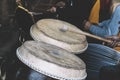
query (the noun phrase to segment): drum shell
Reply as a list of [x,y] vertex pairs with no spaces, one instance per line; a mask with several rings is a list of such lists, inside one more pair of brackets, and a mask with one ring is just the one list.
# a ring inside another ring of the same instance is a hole
[[17,60],[16,64],[19,65],[19,69],[18,67],[17,69],[15,77],[15,80],[24,80],[22,79],[27,80],[32,80],[30,79],[39,80],[57,80],[54,78],[52,78],[43,74],[39,73],[36,71],[30,68],[23,63],[19,60]]

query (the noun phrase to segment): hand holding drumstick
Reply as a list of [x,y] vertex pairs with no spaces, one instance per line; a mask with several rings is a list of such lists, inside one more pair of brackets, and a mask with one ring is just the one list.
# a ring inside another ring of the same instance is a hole
[[112,47],[120,46],[120,38],[117,36],[112,36],[106,37],[106,39],[92,34],[79,30],[73,30],[67,27],[68,26],[64,26],[59,30],[63,32],[69,31],[72,32],[79,34],[83,34],[83,35],[91,37],[102,41],[105,42],[106,45]]
[[113,48],[119,46],[120,46],[120,37],[116,36],[109,36],[105,38],[112,41],[109,43],[105,43],[105,45],[106,45]]

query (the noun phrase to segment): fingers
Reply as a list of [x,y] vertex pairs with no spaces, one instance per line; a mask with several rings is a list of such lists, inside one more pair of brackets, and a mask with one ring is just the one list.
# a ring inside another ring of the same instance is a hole
[[90,26],[91,28],[91,23],[88,21],[84,21],[84,28],[87,30],[89,30]]
[[62,8],[65,6],[65,2],[61,1],[57,3],[56,6]]
[[110,45],[112,48],[116,47],[118,42],[117,41],[113,41],[111,45]]
[[48,11],[52,13],[55,13],[56,11],[56,7],[53,7],[47,10]]
[[119,41],[118,40],[120,39],[119,36],[107,36],[106,39],[115,40]]
[[110,43],[106,43],[104,42],[103,44],[112,48],[117,47],[119,42],[115,40],[111,40],[113,41]]

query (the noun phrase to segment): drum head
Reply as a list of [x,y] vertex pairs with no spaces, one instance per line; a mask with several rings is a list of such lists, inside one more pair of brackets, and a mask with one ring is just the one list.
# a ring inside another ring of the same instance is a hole
[[70,30],[64,31],[61,29],[71,29],[75,31],[78,31],[79,29],[73,25],[66,22],[54,19],[43,19],[41,20],[40,20],[35,24],[32,26],[30,31],[31,35],[33,38],[34,39],[39,41],[43,41],[50,44],[55,45],[62,48],[74,53],[81,53],[86,50],[87,46],[88,45],[86,40],[86,36],[85,36],[81,34],[81,35],[74,32],[68,31]]
[[17,49],[17,55],[20,60],[28,66],[36,71],[37,71],[48,76],[58,79],[76,80],[81,80],[85,78],[86,76],[86,70],[85,63],[79,58],[72,54],[71,54],[65,50],[56,46],[48,44],[42,42],[28,41],[26,42],[22,45],[22,46]]

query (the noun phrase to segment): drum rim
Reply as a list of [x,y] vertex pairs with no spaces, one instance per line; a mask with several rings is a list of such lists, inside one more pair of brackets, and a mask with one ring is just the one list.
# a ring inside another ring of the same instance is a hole
[[[60,76],[54,74],[54,72],[51,71],[51,73],[48,72],[43,70],[41,70],[36,67],[28,61],[23,58],[22,58],[22,56],[20,55],[20,53],[19,53],[19,48],[17,48],[17,50],[16,50],[16,54],[19,60],[22,61],[26,65],[32,69],[47,76],[57,79],[59,79],[59,80],[84,80],[87,76],[86,70],[84,69],[84,70],[79,70],[79,71],[77,71],[77,74],[84,74],[84,76],[82,77],[79,76],[77,78],[70,78],[70,76],[66,76],[65,78],[64,74],[62,74],[63,76],[60,77]],[[69,70],[69,74],[71,72],[71,70]],[[67,70],[66,68],[63,68]],[[56,73],[56,74],[59,74],[59,73]],[[47,64],[49,64],[48,62]],[[60,68],[60,67],[57,67]],[[76,72],[76,69],[75,72]],[[50,63],[50,64],[52,64]],[[43,60],[42,60],[43,61]],[[45,61],[44,61],[45,62]],[[50,67],[50,66],[49,66]],[[48,69],[47,69],[48,70]],[[66,72],[66,71],[65,71]],[[67,71],[68,72],[68,71]],[[74,71],[73,71],[74,72]],[[61,73],[61,72],[60,73]],[[82,73],[81,72],[82,72]]]

